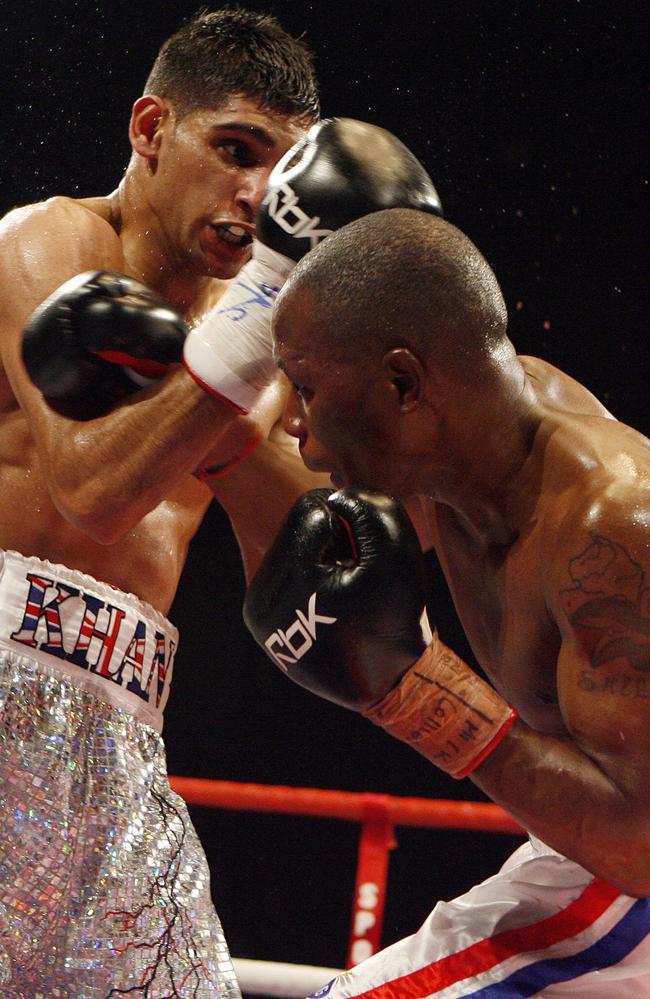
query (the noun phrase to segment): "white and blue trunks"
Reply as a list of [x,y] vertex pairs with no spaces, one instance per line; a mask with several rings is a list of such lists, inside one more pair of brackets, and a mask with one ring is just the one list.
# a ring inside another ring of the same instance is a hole
[[313,995],[333,999],[503,999],[543,996],[555,999],[642,999],[650,996],[650,900],[628,897],[532,837],[510,857],[498,873],[451,902],[440,902],[416,933],[390,946],[341,975]]

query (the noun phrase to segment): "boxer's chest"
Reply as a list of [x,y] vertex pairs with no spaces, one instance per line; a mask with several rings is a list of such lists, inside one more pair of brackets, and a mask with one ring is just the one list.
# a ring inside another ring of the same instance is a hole
[[476,658],[490,680],[531,726],[542,731],[563,732],[564,728],[557,699],[556,665],[560,646],[559,632],[548,611],[543,588],[541,539],[534,529],[528,536],[507,547],[481,549],[445,523],[440,525],[438,553],[462,626]]

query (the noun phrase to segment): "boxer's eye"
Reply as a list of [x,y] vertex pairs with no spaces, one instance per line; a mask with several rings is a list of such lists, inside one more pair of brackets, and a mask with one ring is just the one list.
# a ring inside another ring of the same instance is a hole
[[243,142],[232,140],[221,142],[221,148],[228,157],[235,163],[240,166],[252,166],[257,164],[258,158],[256,154],[248,144]]

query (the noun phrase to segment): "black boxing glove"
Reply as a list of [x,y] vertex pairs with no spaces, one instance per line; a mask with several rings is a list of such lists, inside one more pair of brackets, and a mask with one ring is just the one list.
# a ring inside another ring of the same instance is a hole
[[77,415],[89,418],[107,411],[120,399],[140,388],[151,380],[162,377],[171,365],[180,363],[187,329],[179,315],[161,298],[143,283],[115,271],[97,271],[80,274],[66,282],[35,310],[24,331],[22,345],[23,360],[30,378],[52,405],[64,409],[72,407]]
[[472,772],[496,749],[518,717],[513,708],[435,635],[426,646],[420,622],[424,604],[423,560],[417,535],[404,509],[389,497],[346,489],[332,494],[318,489],[304,494],[294,506],[249,587],[244,604],[244,620],[258,643],[292,680],[320,696],[354,710],[408,744],[453,777],[460,778]]
[[304,138],[294,145],[272,170],[257,218],[257,236],[266,245],[296,261],[335,230],[371,212],[392,208],[410,208],[442,216],[442,206],[433,182],[419,161],[398,138],[386,130],[364,122],[346,118],[325,119],[312,127]]
[[441,202],[426,171],[404,144],[388,131],[370,124],[346,118],[334,118],[315,124],[303,139],[293,146],[272,170],[258,214],[252,257],[210,314],[187,337],[184,353],[185,364],[197,382],[241,412],[249,412],[277,371],[273,362],[270,323],[272,304],[293,266],[305,253],[333,231],[373,211],[403,206],[441,215]]
[[424,606],[424,575],[421,548],[414,529],[404,509],[392,499],[373,493],[319,489],[306,492],[295,504],[249,586],[244,603],[244,621],[258,643],[291,679],[322,697],[359,712],[380,701],[422,653],[425,647],[420,621]]

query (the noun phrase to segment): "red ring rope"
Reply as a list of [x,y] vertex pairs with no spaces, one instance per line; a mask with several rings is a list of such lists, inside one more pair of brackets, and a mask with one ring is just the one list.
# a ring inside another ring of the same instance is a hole
[[344,791],[253,784],[192,778],[172,777],[170,781],[173,788],[188,804],[216,808],[304,815],[358,821],[361,827],[347,964],[348,968],[370,956],[380,948],[388,869],[389,851],[395,846],[394,825],[463,829],[483,832],[521,834],[525,831],[500,806],[490,803],[426,799]]
[[319,789],[302,788],[179,777],[171,777],[172,786],[189,804],[234,810],[245,810],[327,817],[363,822],[369,802],[380,802],[392,824],[421,827],[466,829],[496,833],[521,834],[524,830],[500,806],[490,803],[427,799]]

